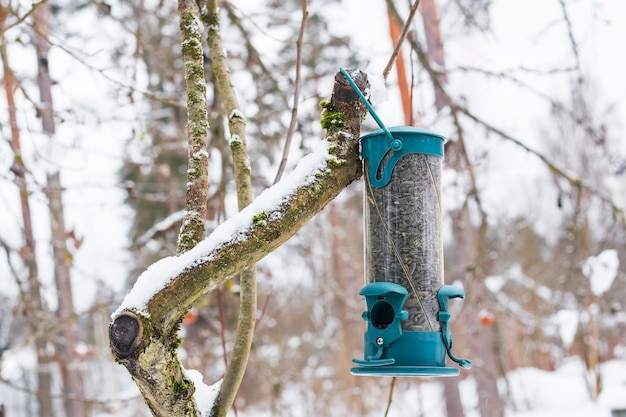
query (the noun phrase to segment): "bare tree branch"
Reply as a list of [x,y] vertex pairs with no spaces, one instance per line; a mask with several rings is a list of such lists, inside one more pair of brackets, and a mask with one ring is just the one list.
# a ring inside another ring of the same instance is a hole
[[293,103],[290,122],[286,137],[281,160],[274,182],[274,184],[280,180],[287,163],[290,147],[297,122],[298,106],[300,97],[301,81],[302,53],[303,40],[308,16],[308,10],[307,8],[308,0],[302,0],[302,15],[301,24],[298,37],[296,44],[297,48],[296,59],[296,73],[294,90]]
[[[205,21],[211,22],[207,27],[208,31],[207,42],[217,86],[226,112],[228,116],[228,125],[231,138],[230,142],[235,180],[236,192],[239,211],[252,204],[253,199],[250,162],[247,150],[246,129],[247,122],[240,108],[235,90],[231,81],[230,72],[220,32],[220,19],[217,1],[209,1],[207,5],[207,13],[204,17]],[[240,300],[238,320],[231,356],[216,399],[210,416],[225,417],[234,402],[246,369],[252,344],[256,319],[257,299],[257,289],[256,266],[250,265],[241,271],[239,276],[240,284]]]
[[389,411],[390,411],[393,398],[393,394],[395,386],[396,381],[396,377],[394,376],[391,381],[386,408],[385,410],[384,417],[386,417],[389,415]]
[[[67,230],[65,224],[65,216],[61,175],[59,170],[47,173],[47,183],[45,189],[50,219],[52,255],[54,264],[54,278],[57,302],[56,317],[58,321],[58,338],[54,340],[55,352],[59,366],[63,385],[63,391],[67,394],[64,401],[66,414],[79,416],[86,415],[86,405],[81,399],[85,397],[82,373],[71,363],[74,362],[74,348],[80,340],[73,301],[72,280],[70,265],[71,261],[68,256],[67,241]],[[52,140],[56,132],[52,91],[52,80],[49,69],[49,43],[41,36],[47,36],[49,29],[50,9],[49,4],[45,3],[33,12],[33,28],[37,28],[32,40],[36,53],[38,66],[37,81],[43,112],[40,114],[43,132],[48,136],[48,140]]]
[[[404,22],[403,29],[388,62],[383,71],[383,78],[386,80],[397,57],[408,32],[412,23],[415,14],[420,3],[420,0],[415,0],[412,6],[408,16],[406,22]],[[389,9],[395,8],[392,0],[387,0],[387,2]]]
[[132,93],[136,92],[149,99],[157,101],[174,107],[181,108],[185,107],[184,104],[177,100],[159,96],[151,92],[139,89],[133,85],[125,83],[116,79],[110,75],[104,70],[93,65],[86,60],[79,56],[79,53],[67,47],[60,42],[57,42],[52,39],[49,33],[44,33],[34,25],[31,25],[34,31],[51,46],[53,46],[64,52],[83,66],[98,73],[108,81],[115,85]]
[[6,31],[7,31],[23,23],[27,19],[36,11],[38,7],[48,2],[48,0],[41,0],[32,4],[30,9],[23,15],[19,17],[13,22],[1,28],[0,27],[0,32],[3,36]]
[[578,45],[574,37],[573,28],[564,0],[559,0],[559,4],[560,4],[565,22],[567,26],[568,35],[574,56],[576,65],[576,67],[580,73],[581,68]]
[[585,182],[580,178],[560,167],[554,162],[540,152],[531,148],[518,139],[498,128],[486,122],[472,113],[467,108],[460,106],[455,106],[459,111],[477,123],[503,138],[512,142],[526,151],[540,159],[549,169],[552,173],[566,180],[572,187],[587,190],[591,196],[592,194],[610,207],[614,215],[619,218],[623,226],[626,226],[626,212],[609,197],[592,185]]
[[[524,142],[512,136],[483,120],[472,112],[465,106],[463,106],[453,100],[439,80],[438,76],[439,72],[432,67],[425,52],[417,40],[413,36],[409,40],[417,54],[421,65],[426,70],[435,88],[445,99],[457,126],[459,126],[455,114],[459,112],[502,138],[511,142],[540,159],[548,168],[552,172],[559,177],[565,179],[568,183],[574,187],[588,190],[590,194],[596,196],[604,203],[610,206],[614,215],[626,226],[626,212],[615,203],[611,197],[607,196],[599,190],[568,172],[540,152],[524,144]],[[594,133],[592,128],[585,126],[585,131]],[[574,117],[573,113],[569,113],[570,117]]]

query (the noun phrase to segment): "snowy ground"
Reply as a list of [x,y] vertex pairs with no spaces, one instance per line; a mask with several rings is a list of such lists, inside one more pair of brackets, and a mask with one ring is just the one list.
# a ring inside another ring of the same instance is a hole
[[[508,379],[511,396],[504,417],[611,417],[611,409],[626,409],[626,360],[614,360],[603,364],[601,371],[605,389],[597,401],[591,401],[585,381],[584,363],[576,357],[568,360],[558,369],[552,372],[544,371],[534,368],[521,368],[509,374]],[[442,385],[436,380],[430,380],[420,384],[397,382],[389,417],[447,417],[442,398]],[[465,417],[479,417],[474,382],[471,378],[471,369],[467,378],[460,383],[461,396],[465,407]],[[256,410],[247,410],[238,414],[242,417],[269,417],[275,414]],[[374,410],[368,416],[383,417],[387,398],[382,398],[380,410]],[[387,381],[381,380],[381,384],[389,385]]]
[[[602,365],[602,382],[605,388],[598,400],[594,402],[590,398],[585,379],[584,363],[576,358],[572,358],[564,363],[560,368],[553,372],[544,371],[534,368],[522,368],[511,373],[507,378],[511,395],[505,417],[611,417],[611,410],[617,408],[626,409],[626,360],[613,360]],[[437,382],[422,384],[423,393],[417,393],[413,390],[405,391],[394,400],[389,417],[404,417],[420,415],[427,417],[447,417],[441,400],[442,388]],[[465,417],[478,417],[474,381],[470,377],[460,383],[462,399],[465,406]],[[467,373],[471,375],[471,370]]]
[[[626,409],[626,360],[613,360],[603,364],[601,368],[603,391],[597,401],[591,401],[585,381],[584,365],[579,358],[570,358],[558,369],[552,372],[544,371],[534,368],[521,368],[508,375],[508,388],[510,395],[505,417],[611,417],[611,409]],[[401,379],[397,381],[389,417],[447,417],[445,412],[440,381],[436,379],[426,380],[419,385],[408,379]],[[25,382],[19,380],[24,376],[23,369],[33,365],[34,356],[25,354],[23,350],[19,354],[4,358],[1,375],[3,379],[13,381],[19,386],[23,386]],[[24,392],[14,391],[6,384],[0,383],[0,403],[4,403],[13,416],[23,416],[29,402]],[[117,400],[137,397],[136,387],[127,378],[121,367],[117,365],[110,370],[120,377],[115,385],[102,390],[104,395]],[[479,417],[474,382],[470,371],[464,371],[468,377],[460,382],[461,397],[465,407],[465,417]],[[133,410],[129,409],[129,403],[115,412],[116,416],[140,415],[144,406],[138,401],[133,401]],[[239,410],[240,417],[269,417],[277,414],[256,409]],[[381,399],[381,408],[374,410],[367,417],[383,417],[387,397]],[[392,380],[383,377],[380,384],[387,387]],[[292,398],[294,405],[301,403],[302,399]],[[297,405],[289,411],[297,411]],[[100,394],[96,396],[106,401]],[[96,417],[104,417],[104,413]]]

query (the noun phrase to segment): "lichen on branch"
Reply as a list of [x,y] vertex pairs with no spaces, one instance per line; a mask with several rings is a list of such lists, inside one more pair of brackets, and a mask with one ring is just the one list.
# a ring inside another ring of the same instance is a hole
[[208,131],[209,127],[207,115],[206,93],[201,24],[199,17],[199,10],[195,0],[179,0],[179,8],[181,39],[181,50],[185,79],[185,88],[187,99],[187,120],[188,160],[186,194],[186,208],[177,244],[177,254],[184,253],[196,245],[204,236],[207,206],[208,178]]

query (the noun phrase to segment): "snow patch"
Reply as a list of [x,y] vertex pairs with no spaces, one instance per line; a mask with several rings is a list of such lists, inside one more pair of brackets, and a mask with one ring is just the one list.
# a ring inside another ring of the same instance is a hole
[[246,120],[246,119],[243,113],[239,109],[235,109],[231,111],[231,112],[228,119],[230,121],[236,118],[238,118],[244,121]]
[[231,136],[229,143],[229,145],[231,145],[235,143],[241,143],[242,141],[240,136],[236,134],[235,134]]
[[206,149],[202,149],[198,151],[194,153],[193,153],[192,157],[196,159],[198,159],[202,157],[209,158],[209,154],[207,150]]
[[209,415],[222,383],[222,379],[209,386],[204,383],[202,374],[198,371],[193,369],[188,370],[183,368],[183,371],[186,377],[193,383],[195,388],[194,399],[202,416],[207,416]]
[[173,213],[168,216],[154,225],[141,236],[137,240],[136,245],[141,246],[146,244],[153,238],[155,234],[169,229],[176,223],[182,220],[186,211],[180,210]]
[[615,176],[611,175],[604,178],[604,183],[608,190],[611,198],[615,205],[619,207],[621,210],[626,211],[626,175],[622,174],[623,175]]
[[384,78],[380,75],[368,73],[368,80],[370,85],[368,98],[372,105],[383,103],[389,99],[388,91],[385,82]]
[[506,282],[506,279],[502,276],[488,276],[485,280],[485,286],[494,294],[499,292],[502,288]]
[[561,339],[565,348],[569,348],[573,342],[576,334],[579,322],[579,316],[577,311],[573,310],[560,310],[555,316],[555,320],[558,328],[558,332]]
[[613,282],[616,277],[619,266],[619,261],[617,251],[613,249],[609,249],[602,252],[596,256],[589,257],[582,265],[582,271],[585,276],[589,278],[593,295],[600,296],[610,288]]

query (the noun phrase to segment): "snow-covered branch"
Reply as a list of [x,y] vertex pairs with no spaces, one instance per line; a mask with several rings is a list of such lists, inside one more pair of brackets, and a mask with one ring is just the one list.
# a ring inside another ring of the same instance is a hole
[[[302,226],[329,203],[349,184],[361,176],[361,163],[358,154],[358,138],[365,109],[341,73],[337,73],[331,101],[326,103],[324,111],[342,122],[328,128],[326,138],[313,153],[302,159],[293,172],[263,193],[250,205],[221,225],[208,237],[192,249],[179,256],[162,259],[151,266],[139,277],[134,287],[111,317],[110,334],[112,350],[118,361],[127,367],[155,415],[187,416],[187,406],[193,397],[193,383],[185,378],[183,369],[176,356],[176,350],[180,342],[177,336],[178,326],[184,315],[196,302],[228,279],[274,250],[296,233]],[[362,90],[366,89],[367,77],[362,72],[355,79]],[[171,381],[185,381],[174,386]]]

